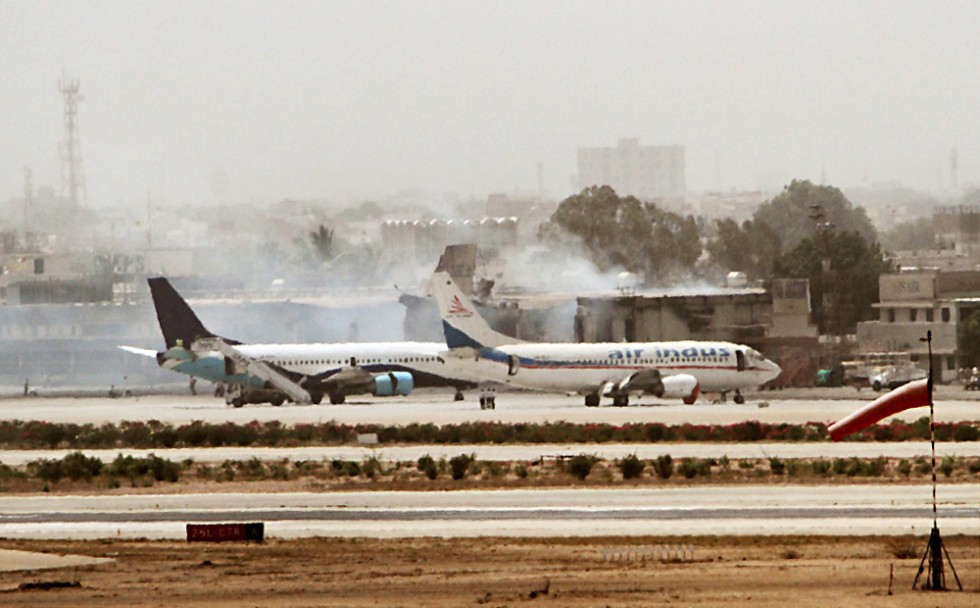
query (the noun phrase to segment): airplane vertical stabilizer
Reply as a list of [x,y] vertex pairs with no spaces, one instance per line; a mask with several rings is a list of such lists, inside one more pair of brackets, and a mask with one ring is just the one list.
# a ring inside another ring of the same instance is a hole
[[[161,277],[147,278],[159,322],[168,349],[174,347],[179,339],[184,347],[189,348],[195,339],[206,337],[216,336],[205,328],[199,319],[183,298],[179,295],[166,278]],[[229,341],[229,343],[237,344],[237,342]]]
[[431,286],[442,320],[446,340],[448,348],[469,348],[496,347],[508,344],[517,344],[523,342],[515,338],[494,331],[479,314],[473,304],[463,293],[448,272],[438,270],[432,275]]

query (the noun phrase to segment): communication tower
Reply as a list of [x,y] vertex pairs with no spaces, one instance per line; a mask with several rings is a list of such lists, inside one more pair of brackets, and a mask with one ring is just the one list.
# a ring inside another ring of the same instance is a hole
[[72,203],[77,206],[84,202],[86,189],[82,161],[80,140],[78,128],[78,104],[85,99],[79,93],[80,85],[78,80],[59,81],[59,87],[64,99],[64,139],[60,146],[61,160],[61,196],[67,196]]

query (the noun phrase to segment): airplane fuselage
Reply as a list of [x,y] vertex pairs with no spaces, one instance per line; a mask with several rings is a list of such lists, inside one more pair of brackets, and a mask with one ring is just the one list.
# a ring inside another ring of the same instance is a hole
[[[254,344],[240,345],[235,348],[248,357],[276,365],[290,371],[309,376],[335,373],[355,365],[371,372],[408,371],[413,374],[416,386],[447,385],[447,380],[478,381],[464,376],[466,370],[451,373],[441,355],[447,350],[445,344],[424,342],[395,342],[391,343],[324,343],[302,344]],[[264,383],[261,379],[243,374],[228,374],[222,354],[217,351],[199,354],[194,358],[164,358],[163,367],[211,381],[233,384],[246,384],[257,387]]]
[[686,373],[695,377],[702,391],[723,391],[754,388],[776,377],[780,369],[756,351],[745,346],[727,342],[676,341],[641,343],[524,343],[477,349],[461,349],[446,357],[448,366],[461,373],[466,372],[494,381],[535,390],[592,393],[605,382],[618,380],[635,371],[656,369],[664,376]]

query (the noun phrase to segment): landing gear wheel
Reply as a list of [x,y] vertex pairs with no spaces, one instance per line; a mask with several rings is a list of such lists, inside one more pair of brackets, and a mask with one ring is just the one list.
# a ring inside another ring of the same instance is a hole
[[323,397],[322,393],[315,392],[310,394],[312,404],[319,405],[322,401]]
[[244,400],[240,397],[236,397],[231,400],[231,405],[236,408],[240,408],[244,406]]
[[600,397],[596,394],[586,394],[585,397],[585,406],[590,407],[598,407],[600,403]]
[[280,395],[278,395],[271,398],[270,402],[273,406],[277,407],[281,406],[284,402],[284,397]]
[[873,390],[876,392],[880,392],[882,389],[882,385],[879,380],[878,382],[876,379],[872,385]]
[[617,407],[623,407],[628,406],[629,402],[629,397],[625,395],[621,396],[615,396],[613,401],[613,405]]
[[733,400],[735,403],[740,405],[745,403],[745,399],[743,395],[738,391],[736,391],[733,397]]
[[464,395],[462,391],[458,390],[457,390],[454,395],[454,401],[458,402],[459,401],[463,401],[464,399]]
[[345,401],[345,395],[336,393],[332,393],[329,395],[330,403],[336,405],[343,404]]

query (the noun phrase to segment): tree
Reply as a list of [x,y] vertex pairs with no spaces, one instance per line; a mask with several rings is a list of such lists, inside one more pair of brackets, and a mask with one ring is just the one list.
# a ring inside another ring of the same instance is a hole
[[860,207],[854,207],[837,187],[815,185],[806,180],[793,180],[780,194],[757,209],[753,216],[753,222],[765,222],[781,239],[784,250],[791,250],[812,233],[814,228],[814,215],[817,211],[823,215],[820,221],[830,224],[836,230],[842,232],[856,232],[868,243],[876,241],[876,232],[864,209]]
[[779,234],[764,222],[747,220],[740,226],[731,218],[716,221],[717,237],[707,244],[706,248],[712,259],[719,266],[727,270],[745,272],[750,280],[769,279],[772,275],[773,264],[781,252],[782,244]]
[[980,309],[976,309],[966,317],[960,320],[957,329],[957,343],[965,365],[971,367],[980,365]]
[[648,283],[664,281],[676,272],[689,272],[701,254],[700,231],[693,217],[685,217],[659,208],[651,203],[644,203],[632,196],[620,197],[610,186],[593,186],[563,200],[553,215],[539,230],[539,238],[554,248],[567,245],[576,240],[584,249],[588,258],[603,272],[619,268],[645,275]]
[[932,217],[928,217],[896,225],[892,230],[881,235],[882,245],[891,251],[896,251],[924,249],[931,249],[936,247],[936,241]]
[[[841,335],[855,332],[857,322],[872,319],[875,314],[871,305],[879,301],[879,276],[890,269],[878,243],[869,243],[857,232],[836,232],[828,230],[804,239],[794,249],[776,259],[773,275],[778,278],[805,278],[810,280],[811,304],[814,318],[822,333]],[[830,260],[827,274],[823,270],[823,258]]]
[[333,259],[335,254],[334,229],[327,229],[324,225],[320,224],[317,230],[310,233],[310,237],[316,259],[320,262],[327,262]]

